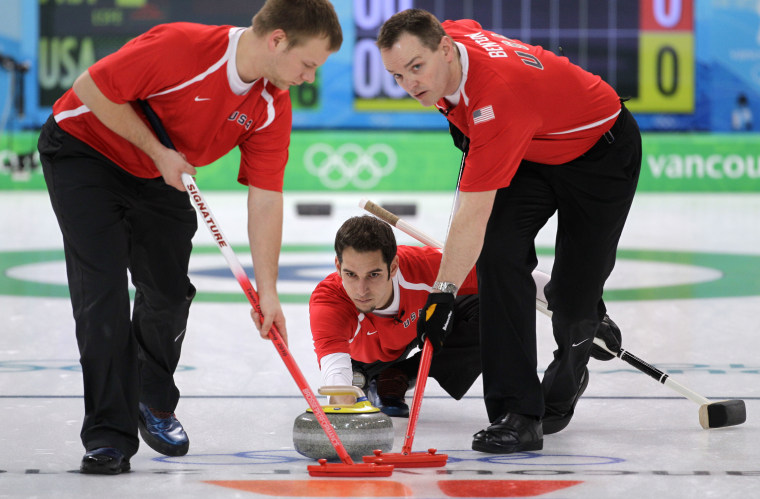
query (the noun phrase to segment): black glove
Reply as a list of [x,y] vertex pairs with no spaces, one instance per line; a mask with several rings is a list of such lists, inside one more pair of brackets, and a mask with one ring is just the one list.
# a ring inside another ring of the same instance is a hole
[[[621,348],[622,338],[621,332],[617,325],[606,315],[601,322],[599,327],[596,332],[596,337],[602,339],[606,344],[608,349],[614,352],[619,352]],[[615,357],[597,345],[593,345],[591,352],[591,356],[598,360],[607,361],[612,359]]]
[[425,306],[422,310],[417,323],[417,337],[423,346],[426,338],[430,340],[433,347],[434,352],[439,351],[443,345],[446,337],[453,329],[453,313],[454,295],[451,293],[430,293]]
[[456,126],[449,122],[449,131],[452,138],[455,146],[464,152],[467,152],[469,148],[469,138],[462,133]]

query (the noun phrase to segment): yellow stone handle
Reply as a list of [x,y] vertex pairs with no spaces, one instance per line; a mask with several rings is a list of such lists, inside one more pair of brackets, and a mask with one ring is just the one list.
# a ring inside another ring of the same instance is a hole
[[352,395],[358,398],[366,396],[364,393],[359,387],[353,386],[329,385],[327,386],[323,386],[318,389],[318,393],[322,395]]

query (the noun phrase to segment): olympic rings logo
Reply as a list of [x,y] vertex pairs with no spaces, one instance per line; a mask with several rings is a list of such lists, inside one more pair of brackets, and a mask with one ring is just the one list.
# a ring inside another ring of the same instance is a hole
[[317,143],[308,147],[304,154],[304,162],[307,172],[319,178],[322,184],[329,189],[340,189],[350,184],[359,189],[370,189],[376,186],[384,176],[388,175],[394,171],[397,163],[397,156],[394,150],[386,144],[380,143],[370,145],[366,150],[356,143],[344,143],[336,149],[325,143]]

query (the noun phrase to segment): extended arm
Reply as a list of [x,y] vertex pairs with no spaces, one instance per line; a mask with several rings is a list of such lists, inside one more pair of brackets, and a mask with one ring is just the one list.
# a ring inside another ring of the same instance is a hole
[[[467,276],[476,263],[481,251],[486,228],[493,204],[496,190],[480,192],[461,192],[460,197],[460,205],[453,218],[448,237],[444,247],[442,258],[436,280],[445,283],[453,283],[457,289],[461,287]],[[443,291],[434,286],[417,323],[417,337],[423,344],[429,339],[434,351],[438,351],[453,328],[453,310],[455,290],[449,290],[444,284]]]
[[250,186],[248,197],[248,233],[251,252],[255,273],[255,279],[261,307],[264,317],[263,323],[256,313],[252,311],[252,317],[262,337],[266,338],[272,324],[276,325],[284,340],[287,344],[287,333],[284,316],[277,293],[276,285],[278,274],[279,253],[281,248],[283,213],[283,196],[281,192],[261,189]]
[[[322,386],[352,386],[353,374],[351,359],[349,353],[335,353],[326,355],[320,359]],[[356,401],[356,397],[349,395],[331,395],[328,400],[328,404],[354,404]]]
[[436,280],[440,281],[453,282],[459,288],[476,263],[481,251],[487,223],[490,216],[496,192],[496,190],[480,192],[460,192],[460,205],[452,220],[450,231],[445,244],[440,268]]

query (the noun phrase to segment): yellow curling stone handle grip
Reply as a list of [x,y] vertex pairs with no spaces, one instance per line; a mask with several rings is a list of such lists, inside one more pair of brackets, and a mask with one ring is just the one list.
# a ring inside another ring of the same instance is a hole
[[[373,413],[380,412],[378,408],[372,406],[361,389],[355,386],[349,386],[329,385],[318,388],[319,395],[351,395],[357,397],[357,402],[353,404],[343,404],[323,405],[322,407],[325,413],[344,413],[348,414],[369,413]],[[312,412],[310,408],[306,412]]]
[[351,385],[341,386],[343,385],[326,385],[328,386],[323,386],[318,389],[318,393],[322,395],[328,395],[332,396],[339,395],[354,395],[357,399],[365,396],[364,392],[358,387]]

